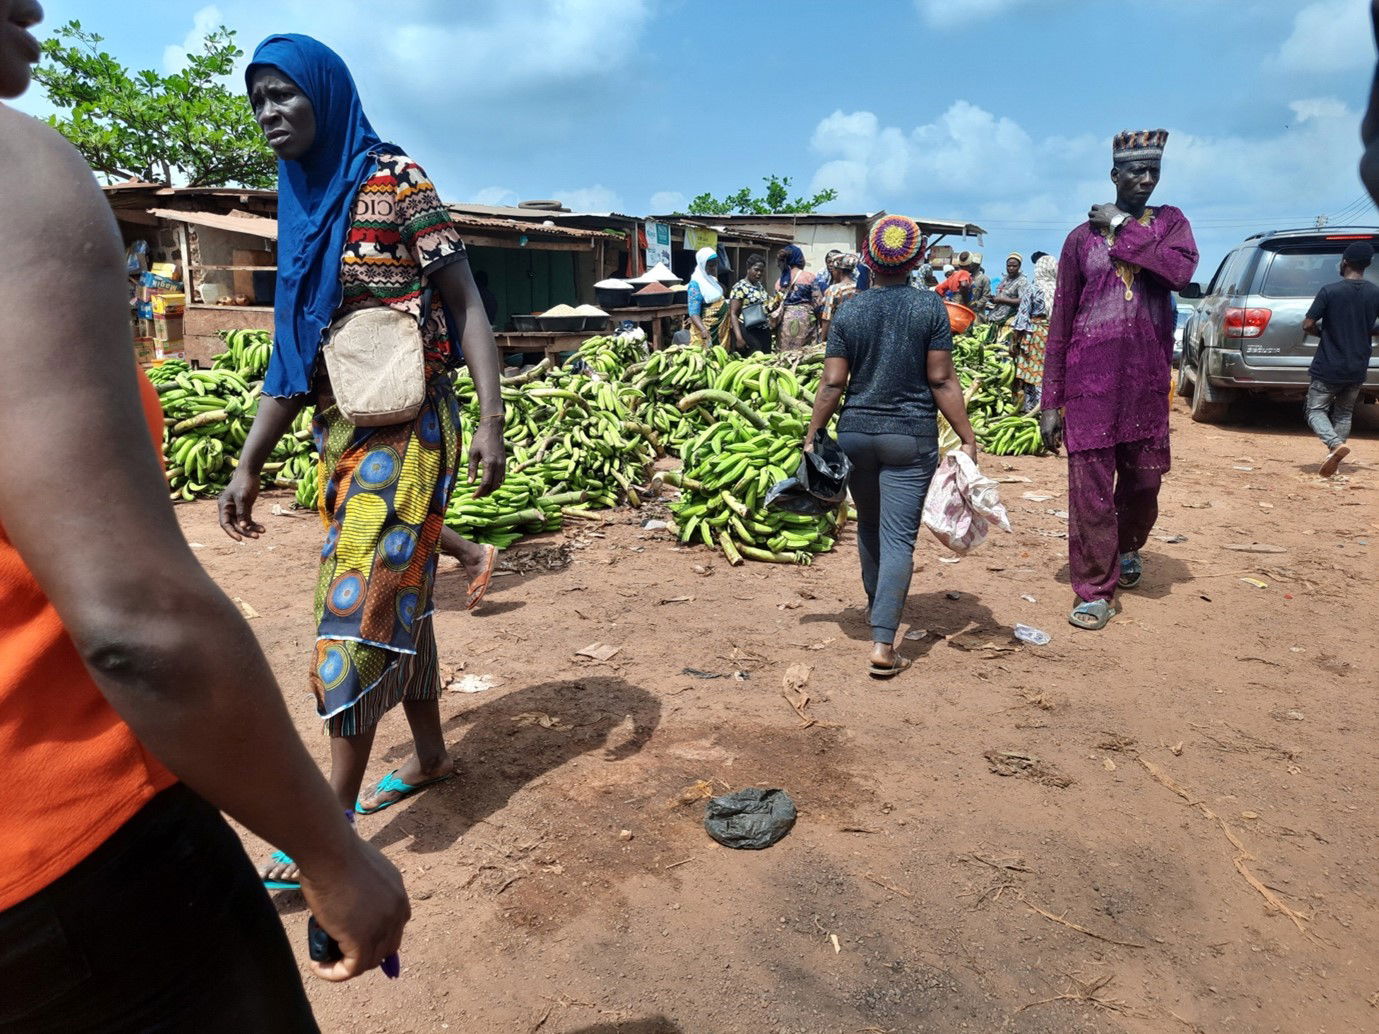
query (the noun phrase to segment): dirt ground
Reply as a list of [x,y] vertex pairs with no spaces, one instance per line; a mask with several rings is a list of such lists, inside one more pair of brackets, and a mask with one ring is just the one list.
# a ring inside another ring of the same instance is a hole
[[[1071,629],[1064,535],[1065,467],[1060,459],[983,460],[1002,486],[1016,530],[955,564],[922,532],[903,646],[916,668],[890,684],[870,681],[854,538],[807,569],[727,562],[639,527],[655,507],[517,546],[480,611],[463,613],[463,576],[444,560],[436,621],[444,671],[494,679],[485,693],[446,692],[441,707],[462,777],[359,825],[403,870],[415,904],[397,983],[372,974],[343,987],[307,982],[324,1031],[588,1034],[831,1034],[835,1032],[1335,1032],[1379,1029],[1379,854],[1374,540],[1379,534],[1379,438],[1357,434],[1355,462],[1329,484],[1313,474],[1323,454],[1293,405],[1256,405],[1233,427],[1199,427],[1175,409],[1175,459],[1141,590],[1124,596],[1124,614],[1099,635]],[[319,525],[311,516],[269,516],[275,497],[262,501],[269,536],[237,547],[216,531],[211,503],[181,508],[183,526],[212,575],[249,609],[306,742],[324,764],[328,749],[304,681]],[[784,787],[800,809],[794,832],[768,851],[739,853],[716,845],[703,831],[702,787]],[[406,756],[409,737],[400,710],[384,719],[370,779]],[[781,693],[791,665],[809,665],[807,727]],[[292,943],[304,957],[305,918],[299,894],[277,896]],[[1010,635],[1018,621],[1049,631],[1050,645],[1027,648]],[[595,642],[621,647],[605,662],[576,655]]]

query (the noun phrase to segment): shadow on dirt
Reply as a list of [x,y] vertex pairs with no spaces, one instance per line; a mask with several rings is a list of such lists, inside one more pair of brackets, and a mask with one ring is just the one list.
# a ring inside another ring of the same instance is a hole
[[[426,791],[405,807],[389,810],[386,825],[369,837],[380,849],[408,839],[410,851],[426,853],[448,849],[474,825],[503,810],[517,790],[581,755],[603,749],[606,761],[629,759],[643,749],[660,722],[661,704],[656,696],[619,678],[604,676],[544,683],[515,690],[465,710],[444,723],[447,733],[464,730],[451,749],[459,777]],[[408,756],[412,749],[409,737],[376,755],[379,761],[398,761]],[[453,698],[442,702],[443,713],[454,708]]]
[[[930,634],[921,641],[902,641],[902,654],[912,658],[925,656],[943,637],[955,634],[969,628],[974,628],[998,637],[1011,635],[1013,628],[998,621],[989,607],[973,594],[953,590],[948,592],[930,592],[909,595],[902,613],[902,622],[916,629],[926,629]],[[810,614],[801,618],[801,625],[820,623],[836,624],[848,638],[861,642],[871,642],[871,631],[865,608],[853,606],[832,614]]]
[[643,1020],[599,1024],[572,1031],[569,1034],[684,1034],[682,1028],[664,1017],[654,1017]]
[[[1194,576],[1191,568],[1181,559],[1145,549],[1142,553],[1144,574],[1140,585],[1132,590],[1117,590],[1121,593],[1157,600],[1172,596],[1174,587],[1193,582]],[[1069,566],[1065,563],[1055,576],[1055,581],[1062,586],[1071,586]]]

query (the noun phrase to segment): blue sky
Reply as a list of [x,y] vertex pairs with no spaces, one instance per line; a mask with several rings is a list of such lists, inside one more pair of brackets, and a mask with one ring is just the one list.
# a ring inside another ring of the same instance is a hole
[[[334,46],[350,63],[375,126],[423,162],[448,198],[501,203],[555,197],[578,209],[648,213],[673,209],[701,190],[722,194],[780,172],[802,189],[831,186],[841,191],[834,210],[895,212],[976,221],[987,228],[986,254],[1056,249],[1092,203],[1109,200],[1109,139],[1118,129],[1164,127],[1172,131],[1158,201],[1182,207],[1197,228],[1205,278],[1230,246],[1251,232],[1311,222],[1319,213],[1369,224],[1379,222],[1357,179],[1358,129],[1374,59],[1366,0],[819,0],[765,3],[752,0],[310,0],[218,0],[213,4],[93,0],[49,0],[46,29],[74,17],[106,37],[109,51],[134,67],[167,68],[204,29],[222,23],[236,29],[246,50],[270,31],[310,32]],[[46,107],[36,90],[20,106],[39,113]]]

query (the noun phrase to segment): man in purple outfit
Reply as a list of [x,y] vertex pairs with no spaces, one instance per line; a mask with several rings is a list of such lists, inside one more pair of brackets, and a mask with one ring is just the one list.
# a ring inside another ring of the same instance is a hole
[[1140,553],[1157,518],[1160,481],[1170,465],[1168,415],[1175,309],[1171,293],[1187,286],[1199,258],[1189,223],[1181,211],[1170,206],[1146,207],[1159,180],[1166,130],[1123,132],[1114,139],[1111,178],[1117,189],[1116,202],[1092,207],[1088,221],[1070,232],[1062,250],[1046,349],[1040,424],[1050,449],[1066,442],[1069,466],[1069,553],[1072,585],[1079,598],[1068,620],[1079,629],[1100,630],[1116,615],[1115,589],[1138,586],[1143,573]]

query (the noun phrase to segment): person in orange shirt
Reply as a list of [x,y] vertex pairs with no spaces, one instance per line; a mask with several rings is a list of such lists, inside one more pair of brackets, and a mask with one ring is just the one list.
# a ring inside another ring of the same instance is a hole
[[[16,260],[0,271],[0,369],[0,565],[0,782],[9,789],[0,822],[0,1030],[31,1032],[182,1030],[296,1032],[317,1031],[283,927],[238,839],[218,809],[297,858],[308,906],[344,956],[312,967],[321,978],[340,981],[366,972],[397,951],[410,912],[400,874],[378,851],[357,837],[292,726],[269,666],[242,617],[196,562],[172,513],[156,450],[162,415],[151,387],[134,366],[120,236],[91,171],[73,148],[47,126],[0,104],[0,210]],[[29,31],[43,13],[34,0],[0,0],[0,98],[22,94],[40,47]]]
[[946,299],[958,301],[965,305],[970,301],[970,287],[972,280],[972,275],[966,268],[944,267],[945,277],[933,290]]

